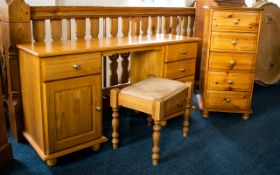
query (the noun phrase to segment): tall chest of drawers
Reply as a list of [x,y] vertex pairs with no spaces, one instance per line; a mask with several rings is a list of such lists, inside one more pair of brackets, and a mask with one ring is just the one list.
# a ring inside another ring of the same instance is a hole
[[244,121],[248,119],[251,111],[251,105],[253,89],[255,65],[258,43],[261,16],[261,12],[259,9],[249,8],[211,8],[205,12],[204,36],[202,53],[201,82],[200,90],[203,100],[203,107],[202,115],[207,119],[209,111],[224,112],[242,113]]

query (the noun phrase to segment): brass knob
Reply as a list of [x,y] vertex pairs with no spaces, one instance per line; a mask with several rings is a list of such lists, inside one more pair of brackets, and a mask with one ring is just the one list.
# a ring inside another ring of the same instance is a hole
[[72,68],[76,70],[80,69],[80,65],[78,64],[74,64],[73,63]]
[[228,98],[226,98],[223,100],[227,103],[231,102],[232,101]]
[[99,105],[97,108],[96,106],[96,111],[99,111],[99,113],[102,109]]
[[237,44],[237,40],[233,40],[235,41],[232,41],[232,45],[236,45]]
[[234,21],[235,26],[236,25],[239,24],[240,20],[241,19],[238,19]]
[[181,54],[187,54],[189,52],[187,50],[183,50],[182,49]]
[[227,82],[229,85],[233,84],[233,81],[232,80],[228,80]]
[[236,63],[235,60],[231,60],[228,65],[230,68],[234,67]]
[[179,72],[185,72],[185,68],[178,69],[181,71]]
[[179,107],[183,106],[183,102],[181,102],[176,105]]

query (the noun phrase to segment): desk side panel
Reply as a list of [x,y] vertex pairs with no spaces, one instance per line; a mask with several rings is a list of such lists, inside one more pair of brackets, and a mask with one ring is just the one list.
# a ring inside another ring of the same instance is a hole
[[23,105],[24,117],[24,134],[27,139],[37,151],[44,152],[43,125],[43,119],[41,107],[41,99],[40,76],[40,72],[39,74],[40,69],[39,58],[32,55],[23,51],[20,51],[20,68],[21,88]]

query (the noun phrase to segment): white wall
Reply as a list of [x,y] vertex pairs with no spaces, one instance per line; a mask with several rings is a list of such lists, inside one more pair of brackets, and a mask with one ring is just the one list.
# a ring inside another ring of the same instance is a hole
[[[245,0],[245,4],[246,3],[248,7],[250,7],[254,6],[254,5],[256,2],[256,0]],[[268,1],[272,2],[276,4],[280,7],[280,0],[266,0]],[[264,1],[266,1],[264,0],[262,0]]]
[[57,0],[25,0],[25,2],[31,6],[54,6],[55,5],[55,1]]
[[56,5],[65,6],[146,6],[167,7],[181,7],[188,6],[193,3],[194,0],[25,0],[29,5],[34,6],[52,6]]

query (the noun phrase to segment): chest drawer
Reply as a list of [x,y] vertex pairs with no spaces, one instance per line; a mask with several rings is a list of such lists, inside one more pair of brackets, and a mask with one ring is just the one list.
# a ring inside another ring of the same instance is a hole
[[242,92],[226,91],[214,91],[208,90],[207,92],[206,103],[207,107],[211,108],[212,107],[224,109],[246,109],[250,108],[250,93],[246,92]]
[[196,60],[195,59],[191,59],[189,60],[181,61],[169,63],[164,64],[164,77],[167,78],[172,79],[176,79],[187,76],[192,75],[194,74],[195,68],[195,64]]
[[197,43],[186,43],[182,44],[175,44],[166,46],[167,48],[167,52],[165,62],[170,62],[184,59],[191,58],[196,58],[197,56]]
[[212,36],[210,48],[211,51],[219,50],[222,51],[249,51],[254,52],[256,51],[257,43],[257,34],[251,33],[241,33],[221,32],[212,32]]
[[41,64],[42,70],[42,79],[43,81],[47,81],[61,79],[81,76],[99,73],[101,72],[101,54],[99,53],[93,53],[89,54],[84,54],[74,55],[62,56],[52,57],[44,59],[43,58]]
[[240,12],[234,11],[214,11],[213,16],[213,22],[212,29],[215,30],[234,31],[240,31],[253,32],[257,32],[258,30],[259,24],[259,20],[260,16],[259,13],[251,12],[246,12],[238,11]]
[[209,63],[209,68],[212,69],[232,70],[249,71],[255,70],[254,69],[255,61],[255,57],[253,54],[229,53],[210,52]]
[[238,91],[250,91],[252,86],[253,81],[253,77],[252,74],[231,73],[223,72],[209,72],[208,83],[208,89],[219,90]]

